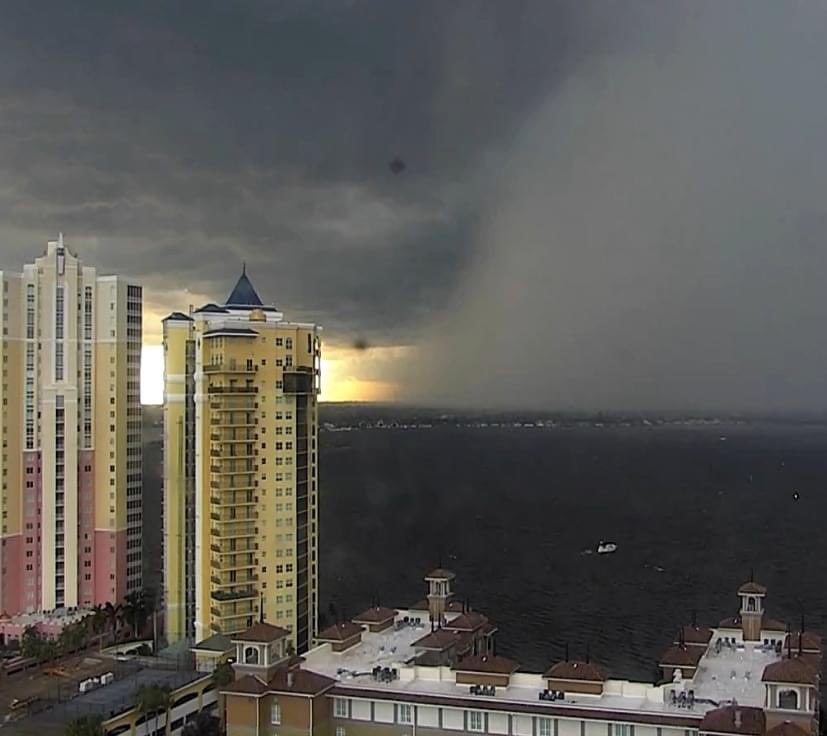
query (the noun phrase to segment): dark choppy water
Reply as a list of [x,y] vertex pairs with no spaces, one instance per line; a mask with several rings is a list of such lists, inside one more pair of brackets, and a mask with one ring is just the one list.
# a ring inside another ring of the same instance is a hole
[[[797,622],[803,606],[810,628],[825,629],[827,561],[823,529],[827,500],[827,426],[761,425],[724,428],[478,429],[443,426],[430,429],[327,432],[321,434],[321,607],[324,612],[331,601],[352,616],[379,594],[384,605],[406,605],[423,596],[422,573],[436,565],[441,546],[445,563],[458,573],[458,590],[500,625],[499,649],[534,670],[560,657],[567,641],[574,656],[589,650],[617,676],[653,678],[655,663],[681,622],[688,623],[695,608],[699,623],[713,623],[737,611],[735,591],[754,565],[756,578],[769,587],[768,610],[773,617]],[[616,540],[620,551],[610,556],[583,555],[602,538]]]

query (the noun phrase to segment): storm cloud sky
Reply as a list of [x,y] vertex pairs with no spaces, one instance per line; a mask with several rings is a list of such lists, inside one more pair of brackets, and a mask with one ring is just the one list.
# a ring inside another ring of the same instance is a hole
[[[293,317],[321,321],[331,345],[412,346],[395,360],[360,361],[367,376],[401,385],[399,398],[428,403],[604,409],[821,410],[827,398],[827,352],[824,337],[827,206],[826,5],[820,2],[527,2],[359,0],[284,2],[17,3],[0,9],[0,249],[3,268],[18,268],[60,230],[85,261],[141,279],[152,315],[226,294],[243,260],[263,296]],[[408,167],[396,176],[387,166],[398,155]]]

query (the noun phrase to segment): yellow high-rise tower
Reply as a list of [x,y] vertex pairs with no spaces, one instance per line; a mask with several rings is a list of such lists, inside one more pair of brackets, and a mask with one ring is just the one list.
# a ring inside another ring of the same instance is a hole
[[291,631],[290,644],[297,652],[306,650],[314,637],[318,602],[317,542],[317,400],[320,359],[319,326],[286,322],[276,307],[264,306],[244,271],[224,305],[209,304],[188,314],[173,313],[164,320],[165,377],[164,434],[164,583],[166,636],[170,643],[185,639],[198,641],[216,633],[239,633],[261,617]]

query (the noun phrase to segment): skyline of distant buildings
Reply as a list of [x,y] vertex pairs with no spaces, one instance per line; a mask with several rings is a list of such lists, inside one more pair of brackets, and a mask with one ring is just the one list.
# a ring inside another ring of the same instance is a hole
[[0,458],[2,527],[0,531],[0,611],[10,615],[115,602],[142,587],[142,466],[140,368],[142,334],[142,286],[116,275],[100,276],[94,267],[81,263],[60,237],[48,243],[46,252],[18,273],[0,270],[2,380],[0,384],[2,451]]

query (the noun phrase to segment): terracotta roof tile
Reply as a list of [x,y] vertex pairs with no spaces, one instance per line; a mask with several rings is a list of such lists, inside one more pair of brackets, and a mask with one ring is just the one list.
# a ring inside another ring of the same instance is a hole
[[691,667],[696,667],[706,651],[700,647],[694,646],[673,646],[666,651],[660,660],[660,666]]
[[720,621],[718,628],[733,629],[741,629],[741,620],[739,616],[732,617],[726,618]]
[[444,629],[438,629],[427,634],[413,643],[414,648],[426,649],[438,651],[444,651],[463,642],[464,638],[459,632],[451,631]]
[[766,595],[767,589],[762,585],[753,581],[749,581],[740,586],[738,590],[738,595],[747,594]]
[[802,647],[803,651],[814,652],[821,652],[821,637],[813,632],[805,631],[802,637],[796,632],[789,634],[785,637],[784,647],[787,648],[789,646],[796,653],[799,646],[799,638],[802,638]]
[[444,628],[452,630],[465,631],[475,631],[483,626],[488,621],[487,617],[480,613],[476,612],[466,612],[444,624]]
[[785,658],[766,666],[762,676],[762,682],[772,682],[802,684],[818,684],[818,671],[810,662],[795,656],[791,658]]
[[784,721],[784,722],[775,726],[766,732],[766,736],[810,736],[810,732],[796,724],[789,721]]
[[762,621],[762,630],[776,632],[784,632],[788,630],[788,626],[783,622],[777,620],[764,617]]
[[[686,644],[708,644],[712,637],[712,632],[710,628],[687,625],[682,627],[683,639]],[[676,645],[680,643],[677,638],[674,642]]]
[[491,656],[481,655],[483,656],[467,656],[462,658],[454,668],[457,672],[468,672],[512,675],[519,667],[519,663],[505,657],[495,655]]
[[349,621],[335,624],[329,627],[318,634],[317,639],[324,642],[339,642],[348,640],[363,633],[363,627]]
[[384,623],[389,620],[394,619],[397,614],[396,610],[384,607],[372,607],[364,611],[352,619],[354,623],[371,624],[375,624]]
[[552,666],[544,675],[547,679],[576,680],[592,682],[604,682],[607,678],[606,674],[602,668],[595,664],[587,662],[575,661],[561,661]]
[[315,695],[320,693],[336,684],[336,680],[310,670],[300,669],[280,668],[269,681],[267,689],[271,692],[278,692],[295,693]]
[[452,580],[456,578],[455,574],[451,571],[444,568],[436,568],[426,575],[424,579],[426,580]]
[[253,626],[238,634],[229,636],[232,641],[241,641],[259,643],[269,643],[286,637],[290,634],[286,629],[263,622],[256,622]]
[[268,691],[267,684],[258,677],[251,675],[245,675],[226,686],[222,691],[223,692],[253,695],[262,695]]
[[729,734],[742,734],[750,736],[764,736],[766,721],[763,709],[743,706],[726,706],[706,712],[699,728],[700,732],[722,733]]

